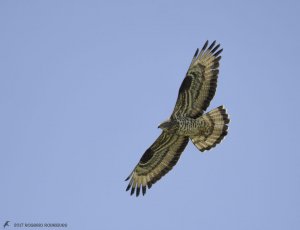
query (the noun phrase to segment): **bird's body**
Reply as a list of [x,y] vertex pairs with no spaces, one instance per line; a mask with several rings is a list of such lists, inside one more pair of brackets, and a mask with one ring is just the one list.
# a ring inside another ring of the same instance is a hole
[[176,120],[178,123],[178,130],[176,134],[184,136],[188,136],[197,135],[197,134],[202,132],[203,129],[205,129],[205,125],[204,122],[200,121],[200,120],[187,117],[178,117],[180,118],[176,118]]
[[4,225],[3,224],[3,228],[9,227],[9,222],[11,221],[6,221]]
[[211,149],[216,146],[224,137],[227,133],[229,119],[224,107],[220,106],[204,114],[212,99],[216,91],[217,83],[219,62],[221,58],[220,54],[222,49],[218,50],[221,45],[215,45],[214,41],[207,49],[208,43],[207,41],[199,54],[198,48],[195,54],[185,77],[180,87],[176,104],[174,110],[169,119],[158,126],[163,130],[161,134],[157,139],[145,152],[137,165],[126,180],[130,180],[126,190],[131,189],[131,195],[136,191],[137,197],[142,189],[143,196],[146,192],[146,187],[151,188],[152,185],[169,171],[170,171],[177,162],[190,139],[201,152]]
[[168,133],[171,133],[176,135],[187,136],[191,136],[203,133],[207,129],[207,125],[203,120],[191,118],[189,117],[179,117],[172,120],[166,121],[159,126]]

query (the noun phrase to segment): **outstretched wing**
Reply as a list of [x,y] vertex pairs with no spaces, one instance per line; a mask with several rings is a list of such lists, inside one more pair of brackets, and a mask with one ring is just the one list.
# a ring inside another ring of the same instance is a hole
[[173,167],[177,162],[181,154],[185,148],[188,143],[189,139],[188,137],[180,136],[167,133],[163,131],[162,133],[156,140],[145,152],[131,174],[130,174],[126,180],[130,180],[128,186],[126,190],[127,192],[131,187],[131,196],[136,191],[136,196],[139,196],[141,188],[142,190],[143,196],[146,192],[146,185],[150,189],[152,185],[173,168]]
[[173,118],[184,116],[195,118],[202,114],[206,110],[215,94],[217,83],[219,62],[222,57],[218,55],[223,51],[220,48],[219,50],[220,44],[215,46],[216,42],[215,40],[207,49],[208,41],[207,41],[198,55],[199,48],[197,49],[186,75],[180,87],[178,96],[176,104],[173,112],[171,116]]

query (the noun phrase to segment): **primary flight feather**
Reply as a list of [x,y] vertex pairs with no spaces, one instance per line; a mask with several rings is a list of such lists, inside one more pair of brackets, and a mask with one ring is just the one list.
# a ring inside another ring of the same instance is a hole
[[129,181],[126,191],[131,190],[131,196],[136,192],[136,196],[139,196],[140,192],[144,195],[147,188],[150,189],[152,185],[173,168],[179,159],[190,139],[197,148],[202,152],[216,146],[226,136],[228,127],[229,119],[224,107],[220,106],[204,114],[215,94],[219,69],[220,54],[222,51],[219,44],[217,46],[215,41],[209,46],[207,40],[199,54],[199,49],[197,49],[184,79],[180,87],[174,110],[169,119],[158,126],[163,130],[161,134],[151,146],[147,149],[134,169],[127,178]]

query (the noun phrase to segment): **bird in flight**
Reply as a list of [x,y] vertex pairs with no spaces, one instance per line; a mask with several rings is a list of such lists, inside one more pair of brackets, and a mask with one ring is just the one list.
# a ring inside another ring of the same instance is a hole
[[169,119],[161,123],[158,127],[162,129],[162,132],[152,145],[147,149],[134,169],[127,178],[129,181],[126,191],[131,190],[131,196],[136,192],[136,196],[139,196],[141,190],[144,196],[147,188],[150,189],[152,185],[173,168],[178,161],[182,153],[190,140],[201,152],[209,150],[217,145],[226,136],[229,122],[229,118],[224,106],[220,106],[204,114],[215,94],[219,70],[219,62],[221,58],[220,54],[223,49],[219,49],[221,46],[214,41],[210,46],[207,40],[201,51],[197,49],[192,59],[191,63],[184,79],[179,89],[178,97],[173,111]]
[[3,228],[8,227],[9,226],[9,222],[11,221],[6,221],[4,225],[3,224]]

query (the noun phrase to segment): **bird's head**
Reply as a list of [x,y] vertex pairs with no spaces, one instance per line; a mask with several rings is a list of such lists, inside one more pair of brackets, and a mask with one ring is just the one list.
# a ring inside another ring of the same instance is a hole
[[178,126],[178,123],[176,121],[169,119],[161,123],[158,127],[159,128],[163,130],[168,132],[173,133],[177,130]]

